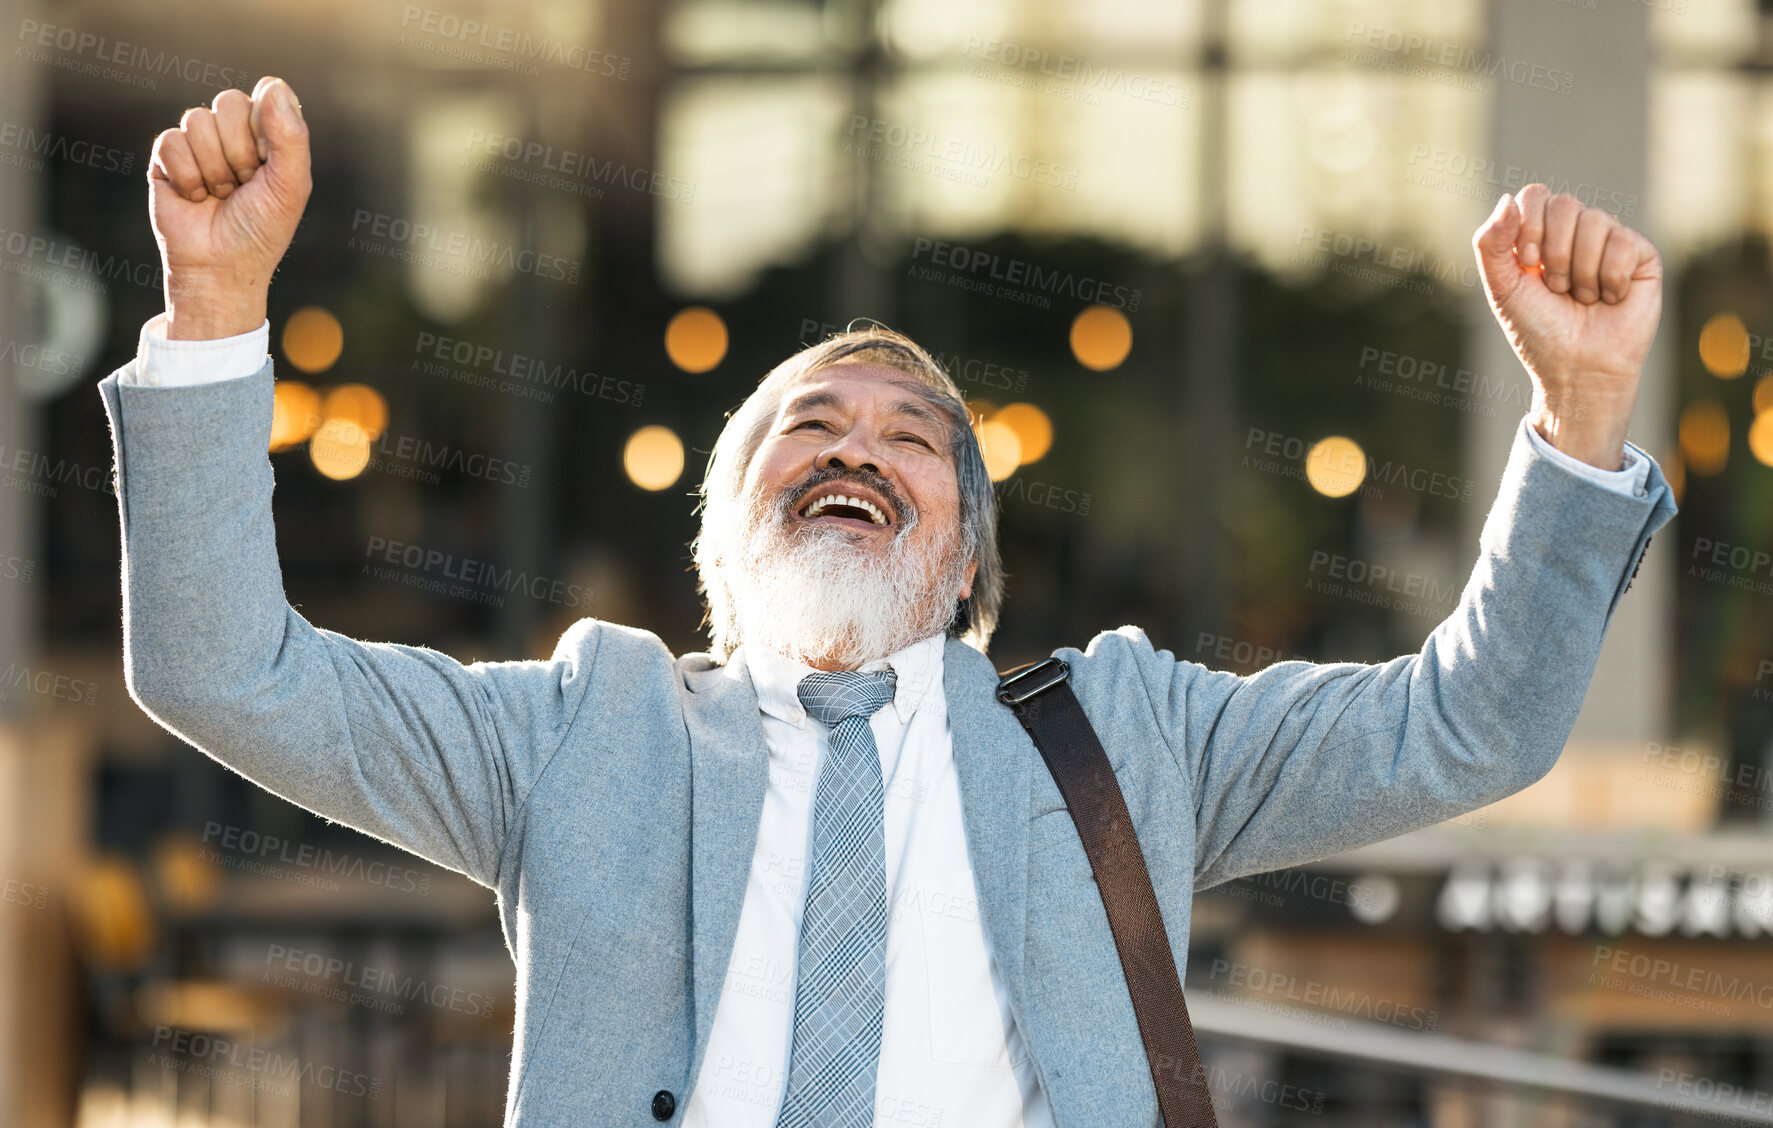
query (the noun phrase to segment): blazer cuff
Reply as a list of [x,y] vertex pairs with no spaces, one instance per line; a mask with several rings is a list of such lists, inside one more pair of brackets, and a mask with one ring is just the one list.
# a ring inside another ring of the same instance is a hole
[[[1636,575],[1651,537],[1679,511],[1671,488],[1655,460],[1641,448],[1627,444],[1633,465],[1615,474],[1644,474],[1643,488],[1629,493],[1595,477],[1608,474],[1592,466],[1593,476],[1567,464],[1575,461],[1544,442],[1524,419],[1515,436],[1497,500],[1484,525],[1479,544],[1483,551],[1509,556],[1528,546],[1569,558],[1564,567],[1586,572],[1594,568],[1604,569],[1615,579],[1607,613],[1609,620]],[[1580,557],[1570,557],[1571,548],[1581,551]]]
[[1644,451],[1629,441],[1625,441],[1621,470],[1606,471],[1563,452],[1547,441],[1524,414],[1519,424],[1530,443],[1539,453],[1575,474],[1606,488],[1633,496],[1646,496],[1646,484],[1648,480],[1649,459]]

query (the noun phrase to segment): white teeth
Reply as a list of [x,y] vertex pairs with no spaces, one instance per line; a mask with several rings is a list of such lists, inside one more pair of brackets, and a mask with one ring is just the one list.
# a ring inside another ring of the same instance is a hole
[[832,494],[824,496],[816,501],[804,511],[809,519],[820,515],[828,505],[842,505],[861,509],[869,513],[875,524],[884,526],[889,523],[882,511],[872,502],[856,497]]

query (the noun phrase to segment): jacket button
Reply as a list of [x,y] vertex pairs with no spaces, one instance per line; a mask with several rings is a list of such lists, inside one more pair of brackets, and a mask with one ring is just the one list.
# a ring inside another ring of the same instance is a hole
[[652,1097],[652,1114],[657,1121],[664,1121],[670,1119],[674,1113],[676,1106],[676,1100],[674,1094],[668,1090],[661,1089]]

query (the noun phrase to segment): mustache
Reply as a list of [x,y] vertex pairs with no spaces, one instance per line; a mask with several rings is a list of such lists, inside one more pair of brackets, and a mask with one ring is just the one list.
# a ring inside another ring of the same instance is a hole
[[796,500],[807,496],[810,491],[835,482],[853,482],[875,491],[886,502],[896,526],[903,530],[914,524],[917,515],[914,507],[883,476],[861,468],[854,469],[826,467],[816,469],[798,484],[785,490],[778,496],[775,507],[779,518],[785,518],[793,511]]

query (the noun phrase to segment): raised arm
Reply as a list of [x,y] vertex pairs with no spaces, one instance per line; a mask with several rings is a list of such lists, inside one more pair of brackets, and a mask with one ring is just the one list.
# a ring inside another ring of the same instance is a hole
[[1432,631],[1419,652],[1376,664],[1281,662],[1247,677],[1211,670],[1157,650],[1130,628],[1094,644],[1125,648],[1179,768],[1193,786],[1197,888],[1320,858],[1449,819],[1514,793],[1542,777],[1555,764],[1581,707],[1606,628],[1652,534],[1676,512],[1668,484],[1643,452],[1649,471],[1642,496],[1619,492],[1578,475],[1534,446],[1524,427],[1517,432],[1499,496],[1481,533],[1479,558],[1455,610]]
[[[1518,791],[1544,775],[1555,762],[1580,710],[1607,625],[1653,533],[1676,513],[1671,490],[1647,453],[1624,442],[1641,370],[1659,319],[1661,264],[1649,242],[1602,211],[1530,184],[1516,200],[1506,195],[1472,240],[1492,309],[1534,384],[1533,407],[1517,433],[1498,497],[1480,536],[1479,557],[1457,607],[1430,635],[1420,652],[1380,664],[1282,662],[1247,678],[1213,672],[1154,650],[1139,636],[1123,635],[1179,767],[1192,782],[1196,804],[1196,873],[1199,887],[1317,858],[1437,822]],[[1641,491],[1608,482],[1623,466],[1643,473]]]
[[584,619],[565,636],[551,661],[463,664],[430,649],[358,641],[312,625],[286,602],[276,553],[269,446],[274,379],[261,342],[246,373],[226,369],[255,351],[182,345],[254,333],[264,324],[269,278],[289,244],[310,190],[307,130],[288,84],[267,77],[250,98],[230,90],[159,137],[149,171],[152,219],[166,271],[165,333],[185,372],[182,379],[142,381],[135,361],[100,381],[114,444],[122,535],[125,669],[130,695],[156,720],[224,764],[303,807],[377,836],[489,885],[496,883],[511,826],[528,791],[564,740],[585,694],[600,624]]

